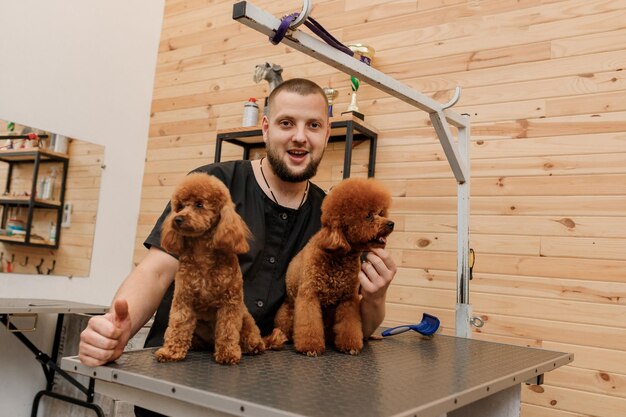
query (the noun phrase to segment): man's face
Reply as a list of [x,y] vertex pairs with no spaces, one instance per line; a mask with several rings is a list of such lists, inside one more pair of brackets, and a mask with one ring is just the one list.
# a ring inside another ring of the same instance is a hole
[[322,158],[330,133],[327,103],[326,99],[317,93],[304,96],[292,92],[284,91],[274,97],[269,115],[263,118],[262,129],[267,151],[267,158],[277,176],[284,181],[293,182],[300,182],[313,177]]

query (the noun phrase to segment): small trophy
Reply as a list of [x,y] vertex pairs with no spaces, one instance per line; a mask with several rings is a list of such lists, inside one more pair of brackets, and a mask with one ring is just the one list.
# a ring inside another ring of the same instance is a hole
[[359,109],[357,103],[357,93],[360,83],[357,77],[351,76],[351,87],[352,91],[350,104],[349,105],[347,109],[347,112],[358,112]]
[[329,117],[333,117],[333,105],[334,101],[338,95],[338,91],[337,90],[330,87],[325,87],[323,90],[327,98],[328,104],[328,115]]
[[[375,53],[374,48],[370,46],[361,44],[351,44],[347,47],[354,52],[354,57],[370,66]],[[357,92],[361,83],[358,78],[351,76],[351,87],[352,91],[351,100],[346,112],[341,113],[344,114],[351,113],[362,120],[364,119],[364,115],[359,112],[357,101]]]

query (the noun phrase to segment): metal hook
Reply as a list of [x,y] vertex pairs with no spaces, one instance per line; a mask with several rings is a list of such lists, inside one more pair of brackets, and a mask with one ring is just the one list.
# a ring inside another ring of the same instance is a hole
[[53,260],[52,267],[53,268],[48,268],[47,275],[49,275],[54,271],[56,263],[56,260]]
[[457,86],[455,89],[455,91],[454,95],[451,100],[444,104],[442,104],[442,109],[447,109],[453,106],[459,101],[461,94],[461,87]]
[[41,267],[42,267],[44,262],[44,258],[41,258],[41,260],[39,264],[35,266],[36,269],[38,274],[43,274]]
[[484,320],[481,318],[477,316],[475,316],[470,319],[470,324],[478,328],[482,328],[484,325]]
[[304,0],[303,2],[303,6],[302,10],[296,18],[290,25],[290,29],[295,29],[306,21],[311,11],[312,5],[310,0]]
[[24,267],[28,265],[29,259],[29,257],[27,256],[25,257],[25,261],[24,263],[20,263],[20,265]]

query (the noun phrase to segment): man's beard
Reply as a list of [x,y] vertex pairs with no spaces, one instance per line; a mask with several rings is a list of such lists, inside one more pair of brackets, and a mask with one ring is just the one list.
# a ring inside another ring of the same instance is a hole
[[321,161],[323,154],[317,159],[311,159],[311,161],[301,173],[296,173],[292,172],[283,160],[279,156],[277,151],[271,147],[267,147],[267,159],[273,171],[281,180],[293,183],[302,182],[308,180],[316,175],[317,169]]

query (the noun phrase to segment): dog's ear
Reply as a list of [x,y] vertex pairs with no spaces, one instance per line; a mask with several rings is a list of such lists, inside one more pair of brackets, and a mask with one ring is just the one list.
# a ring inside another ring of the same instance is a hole
[[235,212],[234,204],[228,203],[220,210],[220,220],[214,235],[213,242],[213,247],[216,248],[231,251],[238,254],[247,252],[249,248],[248,240],[251,235],[249,229],[241,217]]
[[319,233],[320,243],[321,247],[328,251],[337,251],[348,252],[351,248],[343,233],[340,228],[335,225],[331,225],[327,226],[323,226]]
[[170,213],[162,224],[161,235],[161,247],[170,253],[177,255],[179,255],[183,252],[184,246],[184,237],[174,230],[172,226],[173,219],[175,215],[174,211]]

